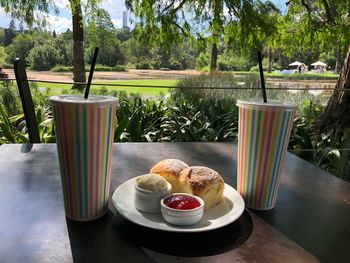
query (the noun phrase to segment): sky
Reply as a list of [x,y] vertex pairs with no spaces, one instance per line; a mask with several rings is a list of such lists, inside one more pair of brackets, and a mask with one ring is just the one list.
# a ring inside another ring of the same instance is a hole
[[[56,0],[54,1],[59,10],[59,15],[57,16],[52,13],[48,14],[47,21],[48,19],[49,25],[48,30],[54,30],[57,32],[65,32],[68,28],[71,29],[72,27],[71,17],[69,5],[69,0]],[[126,8],[124,4],[124,0],[102,0],[101,7],[108,11],[112,19],[113,24],[117,28],[122,28],[122,23],[123,11],[126,11]],[[0,8],[0,27],[8,27],[11,19],[9,15],[5,13],[3,9]],[[283,10],[285,8],[285,4],[286,0],[273,0],[273,2]],[[130,22],[128,21],[128,26],[130,26]],[[129,18],[130,14],[128,14],[128,20]]]
[[[47,19],[49,23],[49,30],[54,30],[57,32],[65,32],[68,28],[72,30],[71,12],[70,14],[69,1],[67,0],[56,0],[54,1],[59,10],[59,14],[58,16],[52,13],[49,13]],[[101,7],[108,11],[111,16],[113,24],[117,28],[122,28],[122,23],[123,11],[126,11],[125,5],[123,0],[102,0]],[[7,15],[1,7],[0,9],[0,27],[8,27],[10,22],[11,18],[8,14]]]

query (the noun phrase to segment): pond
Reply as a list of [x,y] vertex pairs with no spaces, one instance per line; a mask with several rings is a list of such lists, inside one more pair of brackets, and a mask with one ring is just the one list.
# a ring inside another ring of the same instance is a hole
[[322,94],[326,96],[330,96],[336,84],[335,82],[326,82],[304,81],[293,82],[289,81],[268,81],[267,83],[267,87],[270,88],[284,89],[288,89],[289,92],[293,93],[297,93],[301,92],[305,90],[310,94],[317,96]]

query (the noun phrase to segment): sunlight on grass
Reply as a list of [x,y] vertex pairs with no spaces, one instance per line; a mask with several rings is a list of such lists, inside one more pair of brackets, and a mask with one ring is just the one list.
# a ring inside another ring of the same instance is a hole
[[[167,86],[171,87],[176,85],[177,80],[171,79],[147,79],[143,80],[132,80],[110,81],[96,81],[96,83],[102,85],[92,85],[91,88],[97,90],[105,86],[108,90],[122,91],[126,91],[128,94],[133,93],[137,93],[143,95],[154,95],[156,96],[162,93],[167,94],[169,90],[168,88],[147,87],[148,86]],[[65,90],[71,92],[71,84],[42,83],[37,82],[38,88],[50,88],[53,95],[62,94],[62,91]],[[146,87],[138,87],[116,86],[106,86],[107,84],[130,85],[145,85]]]
[[[316,80],[314,81],[321,80],[336,80],[339,78],[339,74],[330,71],[323,73],[318,73],[309,71],[301,74],[287,74],[280,72],[273,72],[269,73],[265,72],[264,73],[267,78],[276,79],[276,78],[280,79],[293,80]],[[232,72],[236,75],[256,75],[260,73],[258,72],[244,71],[240,71],[238,72]]]

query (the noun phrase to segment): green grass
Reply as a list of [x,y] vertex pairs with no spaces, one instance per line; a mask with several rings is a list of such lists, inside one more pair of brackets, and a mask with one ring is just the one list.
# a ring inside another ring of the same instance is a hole
[[[339,78],[339,74],[334,73],[330,72],[322,73],[323,74],[319,73],[308,72],[300,74],[292,74],[274,73],[270,73],[264,72],[264,74],[267,78],[276,79],[297,80],[336,80]],[[259,72],[238,71],[234,71],[236,72],[232,72],[236,75],[242,75],[259,74]]]
[[[109,81],[95,81],[95,83],[102,85],[92,85],[90,89],[99,89],[104,86],[110,91],[126,91],[128,94],[133,93],[138,93],[142,95],[155,96],[162,94],[167,94],[169,90],[168,88],[163,88],[141,87],[114,86],[105,86],[108,84],[129,85],[162,86],[175,86],[177,80],[171,79],[147,79],[145,80],[131,80]],[[43,87],[50,88],[53,96],[54,95],[62,94],[62,90],[67,89],[65,90],[71,91],[71,84],[42,83],[37,82],[38,88]]]
[[336,80],[339,78],[339,74],[331,73],[318,73],[306,72],[308,73],[297,74],[293,74],[273,73],[269,73],[268,72],[267,77],[274,78],[279,78],[291,80]]

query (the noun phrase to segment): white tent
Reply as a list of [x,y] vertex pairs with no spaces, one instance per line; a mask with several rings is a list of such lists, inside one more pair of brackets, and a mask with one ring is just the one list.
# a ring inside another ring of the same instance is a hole
[[288,65],[289,66],[293,67],[291,66],[297,66],[306,65],[304,63],[297,61],[296,61]]
[[318,61],[316,62],[311,64],[311,66],[318,67],[316,66],[325,67],[327,66],[327,64],[320,61]]

